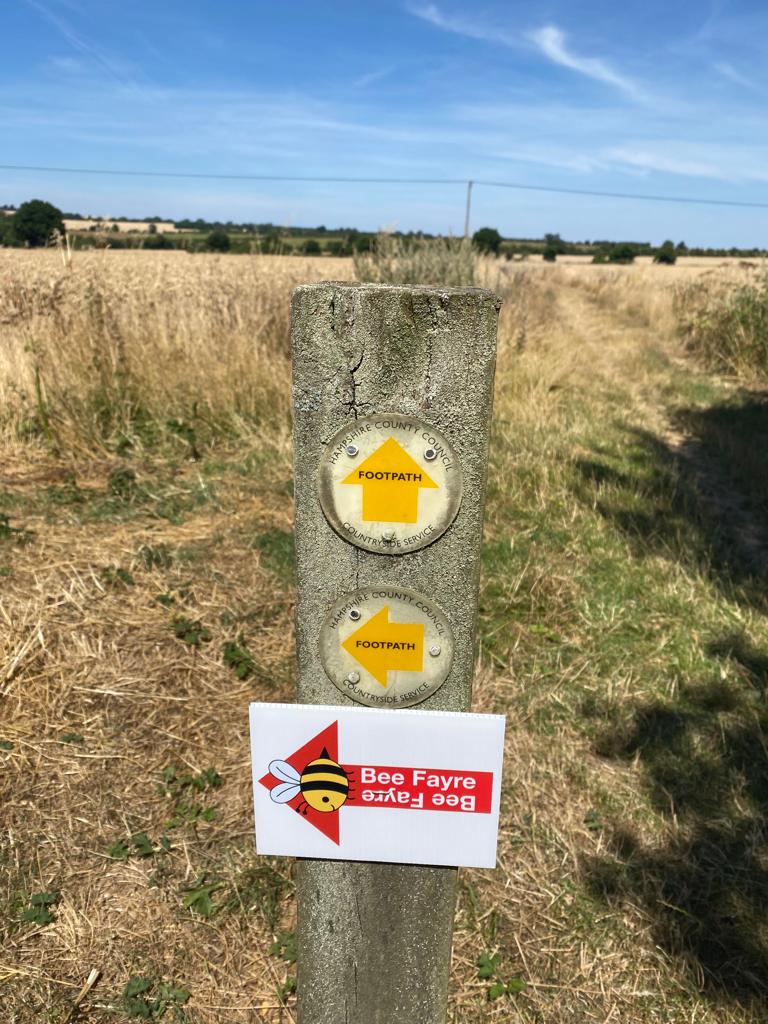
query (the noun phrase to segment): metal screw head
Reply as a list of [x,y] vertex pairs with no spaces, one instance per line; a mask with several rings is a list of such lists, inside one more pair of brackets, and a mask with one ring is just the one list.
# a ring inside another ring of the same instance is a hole
[[394,541],[395,537],[395,531],[389,528],[382,531],[382,535],[383,539],[388,542]]
[[437,657],[441,652],[441,647],[437,644],[432,644],[429,649],[429,654],[434,657]]
[[360,610],[356,608],[352,608],[349,612],[349,616],[353,621],[357,621],[361,618],[361,614]]
[[356,671],[351,671],[347,676],[347,680],[352,683],[357,683],[360,679],[360,674]]
[[425,460],[429,461],[433,461],[437,456],[437,452],[433,447],[428,447],[424,452],[424,456]]
[[350,444],[346,446],[346,452],[349,457],[353,457],[357,455],[360,449],[354,444]]

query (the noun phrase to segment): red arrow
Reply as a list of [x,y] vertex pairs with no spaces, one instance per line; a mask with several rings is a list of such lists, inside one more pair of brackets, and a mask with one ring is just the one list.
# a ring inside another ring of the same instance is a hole
[[[284,760],[295,769],[299,776],[311,762],[321,757],[324,751],[331,760],[338,762],[338,722],[334,722],[315,737]],[[306,807],[305,819],[338,845],[340,837],[338,813],[321,813],[310,807]],[[268,772],[258,781],[270,791],[282,782]],[[300,792],[286,805],[297,811],[304,802]]]

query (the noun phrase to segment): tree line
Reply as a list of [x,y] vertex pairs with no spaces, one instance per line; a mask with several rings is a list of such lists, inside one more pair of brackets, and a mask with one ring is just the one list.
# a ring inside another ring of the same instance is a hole
[[[73,248],[89,247],[132,248],[247,253],[347,256],[371,250],[376,244],[376,234],[352,228],[329,229],[323,225],[315,228],[281,228],[271,223],[257,224],[184,219],[173,222],[179,233],[159,233],[156,226],[162,217],[145,218],[150,227],[147,233],[123,234],[115,225],[101,232],[91,227],[87,232],[70,232]],[[555,262],[560,255],[591,255],[594,263],[631,264],[638,255],[649,255],[658,263],[672,265],[681,255],[754,258],[766,255],[766,250],[758,249],[688,247],[684,242],[665,241],[660,247],[644,242],[598,240],[573,242],[562,239],[558,233],[546,233],[543,239],[505,239],[496,228],[482,227],[472,235],[472,244],[480,252],[510,259],[539,254],[546,262]],[[64,213],[48,201],[33,199],[17,207],[0,206],[0,246],[43,246],[65,234],[64,219],[83,220],[81,215]],[[431,233],[393,232],[405,242],[435,238]],[[112,219],[129,223],[126,217]]]

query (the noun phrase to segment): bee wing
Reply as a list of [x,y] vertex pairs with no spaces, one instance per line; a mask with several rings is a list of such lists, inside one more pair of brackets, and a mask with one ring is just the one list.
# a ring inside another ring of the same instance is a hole
[[284,782],[273,788],[270,792],[271,799],[276,803],[280,804],[289,802],[301,792],[298,783],[290,782]]
[[294,784],[298,784],[300,780],[300,776],[297,770],[290,764],[282,760],[273,760],[269,765],[269,772],[276,778],[283,782],[289,782]]

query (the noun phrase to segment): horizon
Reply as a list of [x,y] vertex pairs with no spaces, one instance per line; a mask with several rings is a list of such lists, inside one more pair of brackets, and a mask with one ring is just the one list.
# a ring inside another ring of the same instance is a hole
[[[515,181],[530,187],[661,194],[712,201],[763,203],[768,173],[765,102],[768,81],[759,52],[768,14],[757,2],[662,5],[658,0],[619,13],[605,1],[522,3],[511,13],[498,1],[473,9],[467,3],[371,2],[362,7],[343,0],[320,7],[303,0],[284,10],[265,5],[232,9],[201,0],[194,7],[171,0],[161,6],[138,0],[130,10],[89,0],[23,0],[5,15],[6,59],[0,72],[0,111],[14,145],[3,148],[3,159],[18,164],[102,167],[110,176],[0,170],[0,197],[14,206],[37,194],[66,210],[121,210],[111,215],[146,220],[145,209],[162,210],[164,219],[299,224],[353,224],[363,232],[382,228],[462,235],[466,186],[459,184],[424,185],[315,182],[214,182],[123,177],[139,173],[440,178]],[[552,231],[566,238],[684,238],[690,247],[753,248],[764,245],[766,219],[758,211],[478,187],[474,188],[471,232],[488,224],[508,238],[539,238]]]

